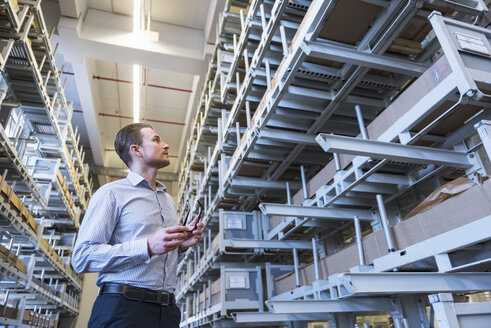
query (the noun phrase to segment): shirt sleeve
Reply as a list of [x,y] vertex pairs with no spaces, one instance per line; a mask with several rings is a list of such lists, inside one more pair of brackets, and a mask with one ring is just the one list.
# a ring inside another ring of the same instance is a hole
[[131,268],[139,264],[150,262],[147,245],[147,239],[132,240],[117,244],[110,244],[110,240],[118,221],[120,210],[113,194],[109,188],[103,186],[91,197],[87,211],[82,222],[74,248],[72,256],[72,266],[77,273],[90,272],[115,272]]

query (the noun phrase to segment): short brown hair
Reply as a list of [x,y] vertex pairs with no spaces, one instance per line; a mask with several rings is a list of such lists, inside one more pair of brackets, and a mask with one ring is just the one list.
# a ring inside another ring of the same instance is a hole
[[128,167],[131,162],[130,150],[130,146],[134,144],[138,145],[142,145],[142,140],[141,129],[145,128],[149,128],[153,129],[152,125],[145,123],[133,123],[127,125],[120,129],[115,138],[114,146],[117,153],[122,160]]

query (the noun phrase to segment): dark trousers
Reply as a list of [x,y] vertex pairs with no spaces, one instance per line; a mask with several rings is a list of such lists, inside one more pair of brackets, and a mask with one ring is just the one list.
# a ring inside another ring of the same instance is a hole
[[179,308],[175,304],[169,305],[162,305],[155,303],[146,302],[139,300],[129,300],[123,294],[109,293],[103,293],[98,296],[94,304],[88,326],[90,328],[131,328],[135,327],[138,328],[142,327],[149,328],[178,328],[180,322],[181,316]]

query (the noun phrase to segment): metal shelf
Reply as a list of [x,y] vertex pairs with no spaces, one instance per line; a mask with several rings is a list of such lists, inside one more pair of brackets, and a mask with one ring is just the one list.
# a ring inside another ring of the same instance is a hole
[[[178,269],[181,284],[178,295],[184,314],[181,327],[197,327],[220,321],[226,326],[257,325],[281,325],[289,321],[325,320],[335,325],[342,317],[346,327],[354,325],[354,316],[345,312],[383,311],[390,313],[396,327],[429,319],[414,312],[427,294],[491,290],[481,279],[489,279],[488,274],[463,274],[472,284],[462,289],[439,289],[438,282],[462,276],[443,273],[481,269],[489,263],[487,251],[473,249],[479,243],[491,239],[489,233],[477,234],[476,240],[465,240],[456,254],[451,254],[458,235],[467,229],[488,230],[464,225],[453,232],[452,238],[444,233],[400,249],[376,255],[372,266],[354,263],[326,276],[325,259],[348,245],[350,259],[356,255],[355,216],[362,221],[360,230],[366,235],[371,232],[383,241],[391,225],[395,230],[404,210],[420,200],[409,197],[435,180],[438,186],[446,179],[486,172],[485,159],[491,152],[485,141],[476,145],[474,124],[490,117],[483,108],[490,108],[491,81],[480,71],[489,61],[484,52],[491,38],[488,30],[467,24],[487,10],[482,0],[464,3],[436,2],[370,2],[353,0],[338,2],[317,0],[305,2],[252,0],[238,3],[228,2],[218,27],[218,41],[208,72],[192,134],[183,163],[179,181],[181,188],[178,199],[180,215],[196,208],[198,199],[204,206],[205,239],[198,248],[189,251]],[[201,302],[211,281],[217,281],[220,266],[244,267],[284,260],[279,251],[275,260],[256,254],[257,245],[267,246],[267,242],[284,242],[288,256],[284,263],[295,268],[288,278],[294,287],[279,294],[269,293],[266,310],[221,312],[225,305]],[[239,246],[219,235],[224,225],[220,218],[224,211],[252,211],[258,206],[268,218],[261,241],[250,239]],[[437,275],[419,273],[406,275],[416,283],[399,297],[385,297],[391,287],[369,293],[350,285],[350,279],[372,279],[371,273],[384,271],[388,283],[401,279],[390,270],[439,271]],[[481,46],[473,50],[463,48],[464,42],[455,39],[455,33],[470,36]],[[292,282],[301,266],[312,261],[301,272],[310,275],[308,283]],[[479,134],[485,138],[489,126],[481,122]],[[462,261],[464,252],[471,252],[472,260]],[[434,287],[421,287],[425,280],[435,282]],[[427,259],[440,253],[450,258]],[[342,267],[339,254],[333,267]],[[445,16],[429,13],[436,8]],[[304,249],[293,242],[309,243]],[[412,203],[399,206],[407,197]]]
[[[19,326],[56,326],[60,311],[77,316],[79,295],[82,289],[81,277],[74,272],[66,255],[70,253],[79,224],[80,215],[85,211],[92,191],[92,183],[88,176],[88,166],[83,163],[84,155],[80,148],[77,131],[72,128],[71,121],[73,106],[65,97],[63,84],[54,60],[56,49],[52,49],[39,1],[21,0],[16,8],[15,2],[9,0],[1,2],[0,25],[1,52],[0,65],[2,71],[0,101],[7,116],[0,127],[1,159],[2,176],[1,185],[5,189],[0,204],[1,238],[0,243],[5,245],[5,237],[10,251],[16,250],[12,257],[0,263],[3,281],[0,289],[5,298],[17,303],[18,317],[0,317],[0,324]],[[11,263],[14,258],[28,263],[26,269],[20,270]]]
[[3,224],[3,231],[9,232],[12,236],[17,237],[22,241],[27,241],[45,261],[66,279],[76,290],[81,291],[81,279],[73,274],[68,272],[67,266],[53,250],[46,240],[41,237],[44,229],[43,220],[45,219],[41,219],[42,224],[38,225],[32,216],[22,214],[22,216],[12,209],[11,203],[6,203],[2,200],[0,205],[2,221],[5,221],[8,225]]

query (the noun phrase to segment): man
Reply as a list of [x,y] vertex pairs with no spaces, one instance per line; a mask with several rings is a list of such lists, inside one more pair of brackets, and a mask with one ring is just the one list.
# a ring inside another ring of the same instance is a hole
[[130,170],[127,178],[103,185],[92,197],[82,223],[72,255],[72,264],[76,272],[99,272],[97,283],[101,290],[94,304],[88,327],[157,327],[174,328],[179,326],[180,312],[175,303],[174,294],[176,286],[176,269],[186,250],[201,240],[203,223],[196,224],[198,217],[188,226],[179,226],[174,203],[165,186],[156,180],[157,170],[170,164],[168,153],[169,146],[164,142],[149,124],[135,123],[123,127],[117,134],[115,140],[115,150]]

